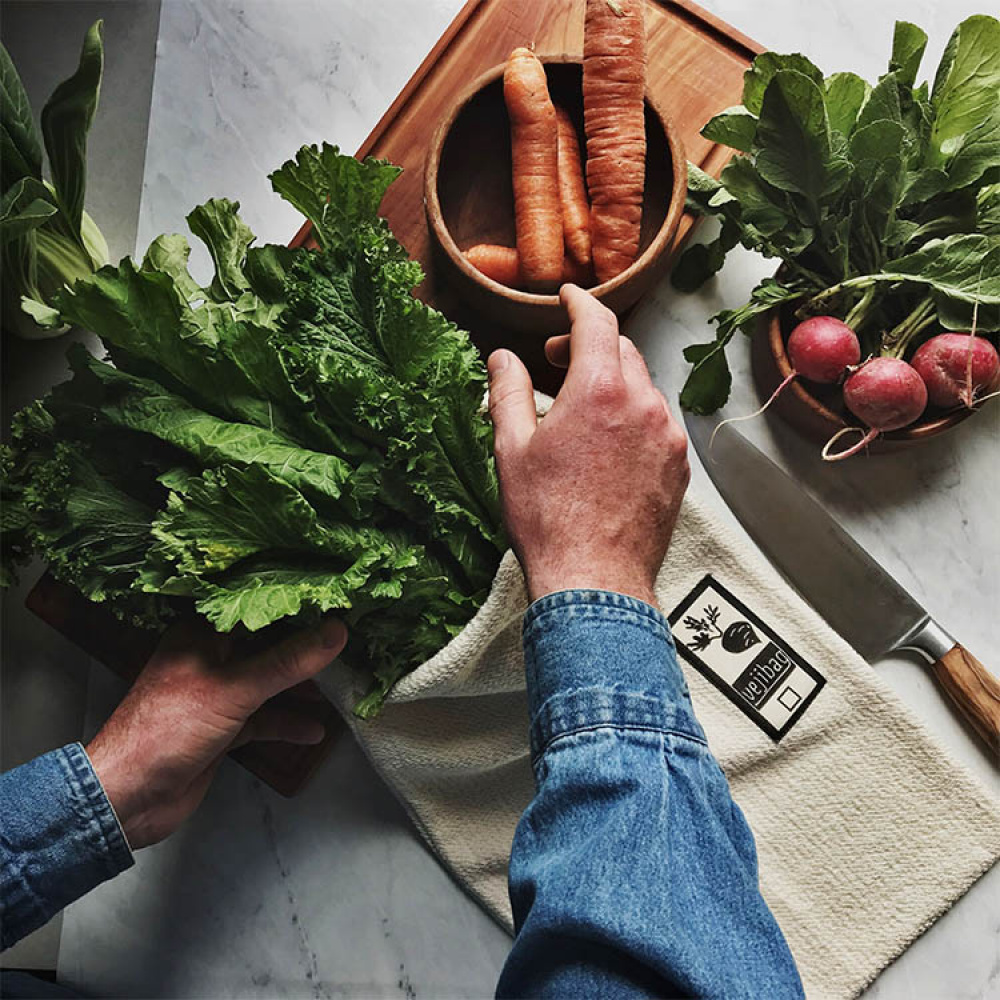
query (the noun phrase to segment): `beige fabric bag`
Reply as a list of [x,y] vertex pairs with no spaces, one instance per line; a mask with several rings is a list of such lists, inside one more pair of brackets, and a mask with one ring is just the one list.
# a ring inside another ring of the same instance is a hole
[[[656,589],[661,605],[668,613],[709,573],[744,602],[826,678],[826,685],[780,742],[773,741],[697,671],[682,660],[698,718],[757,839],[761,889],[788,939],[810,998],[853,997],[1000,857],[1000,803],[940,746],[863,660],[804,603],[750,544],[738,537],[690,491]],[[380,717],[366,724],[349,714],[357,694],[347,671],[335,664],[321,675],[321,684],[346,715],[359,742],[449,871],[507,929],[512,928],[505,872],[514,828],[533,791],[520,628],[528,601],[519,565],[509,551],[502,561],[489,598],[470,625],[443,650],[399,683]]]

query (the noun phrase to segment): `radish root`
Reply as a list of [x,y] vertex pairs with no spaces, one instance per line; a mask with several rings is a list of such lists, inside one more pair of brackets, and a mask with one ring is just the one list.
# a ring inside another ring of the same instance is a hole
[[[851,457],[863,449],[882,432],[872,427],[865,432],[861,427],[847,426],[835,433],[826,444],[821,453],[823,460],[828,462],[839,461]],[[841,437],[852,432],[859,432],[863,435],[860,440],[848,449],[834,453],[831,452],[831,448]]]
[[709,454],[711,455],[717,435],[727,425],[755,418],[764,413],[788,384],[797,377],[798,372],[794,371],[785,377],[765,403],[756,411],[750,414],[729,418],[722,421],[715,427],[709,441]]

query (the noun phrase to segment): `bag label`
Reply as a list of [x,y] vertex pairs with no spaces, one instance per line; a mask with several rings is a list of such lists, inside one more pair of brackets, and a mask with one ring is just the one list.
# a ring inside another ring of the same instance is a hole
[[780,740],[801,717],[826,683],[825,678],[789,646],[773,629],[709,574],[704,577],[670,614],[669,619],[676,646],[683,657],[713,684],[766,734],[776,741]]

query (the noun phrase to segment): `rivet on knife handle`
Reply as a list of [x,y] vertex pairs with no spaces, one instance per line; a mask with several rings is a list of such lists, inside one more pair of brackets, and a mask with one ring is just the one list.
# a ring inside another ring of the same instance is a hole
[[993,677],[979,661],[959,644],[957,644],[934,663],[934,671],[939,681],[974,728],[986,741],[996,756],[1000,760],[1000,681]]

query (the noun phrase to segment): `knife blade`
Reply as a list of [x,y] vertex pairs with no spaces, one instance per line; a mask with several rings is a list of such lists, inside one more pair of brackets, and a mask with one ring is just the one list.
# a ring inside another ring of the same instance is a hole
[[915,650],[933,665],[936,677],[1000,759],[1000,682],[960,644],[794,480],[732,427],[718,435],[709,455],[709,440],[715,421],[685,414],[689,437],[714,485],[743,527],[787,580],[814,609],[869,663],[895,650]]

